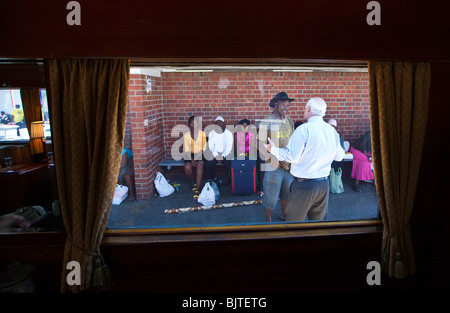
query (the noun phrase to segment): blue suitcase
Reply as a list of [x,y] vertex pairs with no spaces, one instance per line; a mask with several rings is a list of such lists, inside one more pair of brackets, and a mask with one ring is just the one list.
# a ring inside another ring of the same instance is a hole
[[231,165],[232,193],[237,195],[244,194],[250,194],[256,191],[256,160],[232,160]]

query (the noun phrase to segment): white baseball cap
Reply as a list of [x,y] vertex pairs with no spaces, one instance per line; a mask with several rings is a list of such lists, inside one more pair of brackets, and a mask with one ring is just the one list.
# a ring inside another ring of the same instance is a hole
[[337,121],[334,119],[330,119],[328,122],[328,124],[333,125],[331,126],[337,127]]
[[220,119],[220,121],[225,122],[223,118],[224,117],[218,116],[215,120],[215,121],[219,121]]

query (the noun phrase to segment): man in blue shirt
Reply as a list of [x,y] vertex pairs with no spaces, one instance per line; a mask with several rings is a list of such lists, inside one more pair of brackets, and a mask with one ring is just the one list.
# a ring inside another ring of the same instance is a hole
[[291,163],[290,172],[295,178],[291,186],[286,209],[286,221],[304,221],[307,215],[309,220],[321,220],[325,219],[328,208],[329,188],[329,176],[332,161],[341,161],[346,153],[341,146],[339,136],[335,129],[323,120],[327,106],[323,98],[315,97],[308,101],[305,106],[304,115],[307,122],[299,126],[292,135],[286,148],[277,148],[269,137],[269,144],[265,145],[266,149],[279,160]]

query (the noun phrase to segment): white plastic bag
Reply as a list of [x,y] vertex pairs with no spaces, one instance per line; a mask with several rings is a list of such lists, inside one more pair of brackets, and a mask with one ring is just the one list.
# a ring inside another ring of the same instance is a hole
[[128,187],[123,185],[117,184],[116,186],[115,193],[114,195],[112,204],[115,205],[119,205],[128,195]]
[[163,175],[159,172],[157,172],[157,175],[155,179],[155,186],[161,198],[162,197],[168,196],[170,195],[175,191],[174,187],[169,184]]
[[344,141],[344,148],[345,152],[348,152],[350,147],[350,145],[349,141]]
[[210,186],[209,182],[206,182],[204,187],[199,195],[198,200],[198,202],[203,204],[204,205],[214,205],[215,203],[215,193],[214,189]]
[[213,189],[215,194],[215,201],[217,202],[219,200],[220,196],[220,191],[216,183],[212,179],[208,179],[207,181]]

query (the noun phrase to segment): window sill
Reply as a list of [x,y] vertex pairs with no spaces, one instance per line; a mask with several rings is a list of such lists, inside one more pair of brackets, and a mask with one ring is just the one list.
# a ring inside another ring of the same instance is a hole
[[0,145],[24,145],[29,144],[29,139],[23,140],[2,140],[0,141]]
[[168,243],[173,242],[219,241],[226,240],[265,240],[287,238],[318,237],[348,235],[369,234],[379,233],[381,235],[383,227],[381,220],[363,220],[359,221],[317,222],[272,224],[264,225],[222,226],[196,227],[174,228],[142,229],[105,229],[102,245],[155,243],[160,242]]
[[[198,227],[186,228],[154,229],[109,229],[105,231],[102,243],[102,248],[117,246],[127,246],[131,247],[142,245],[191,243],[224,242],[251,241],[298,240],[323,239],[327,242],[334,239],[339,244],[339,238],[346,238],[350,237],[365,240],[374,236],[381,239],[383,227],[381,220],[363,220],[359,221],[327,222],[287,224],[231,226]],[[5,233],[0,234],[0,255],[2,255],[2,261],[41,262],[46,261],[61,261],[66,240],[66,236],[64,231]]]
[[[28,139],[19,139],[17,140],[0,140],[0,145],[25,145],[30,143],[30,140]],[[45,140],[45,143],[48,144],[52,144],[52,140],[51,137],[47,137]]]

